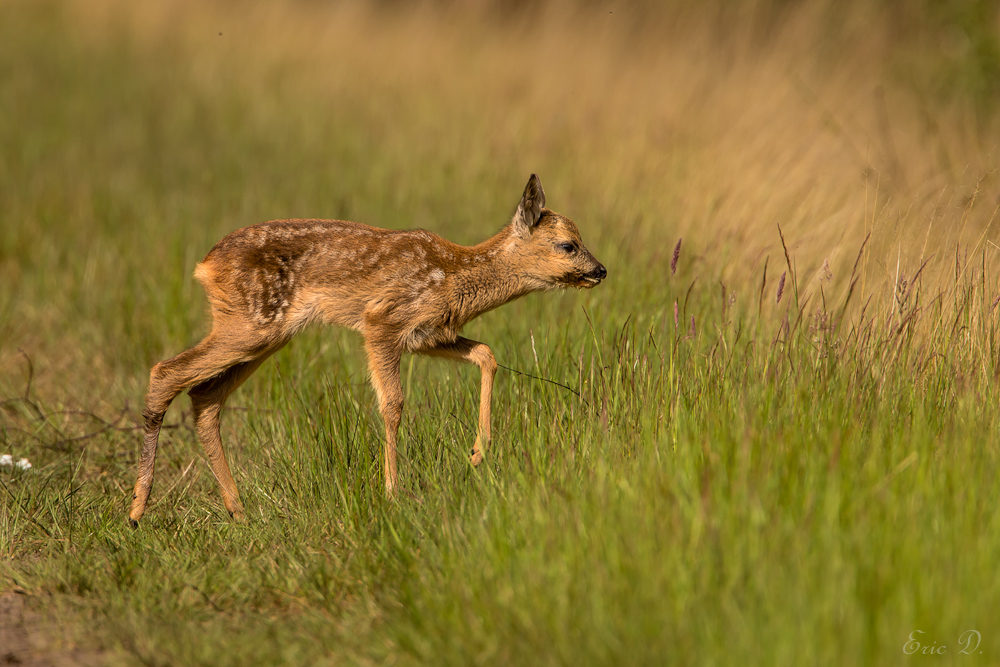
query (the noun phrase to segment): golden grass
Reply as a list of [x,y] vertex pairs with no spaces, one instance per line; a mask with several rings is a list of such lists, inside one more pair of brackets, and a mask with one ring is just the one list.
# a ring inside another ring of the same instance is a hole
[[[581,221],[593,246],[614,248],[642,272],[667,274],[676,238],[685,238],[682,266],[709,283],[721,282],[746,309],[756,309],[765,259],[770,269],[763,303],[779,315],[798,304],[775,304],[776,279],[787,267],[777,228],[782,228],[802,298],[823,286],[825,299],[844,299],[862,243],[871,234],[856,273],[854,309],[876,294],[875,308],[892,312],[896,287],[931,257],[921,276],[923,291],[936,295],[977,266],[993,267],[996,260],[996,216],[1000,193],[993,172],[1000,125],[977,113],[976,99],[945,95],[928,83],[942,58],[933,31],[903,10],[818,0],[793,9],[764,3],[707,3],[702,9],[662,8],[656,4],[579,6],[567,1],[505,15],[500,3],[462,3],[391,11],[358,3],[132,3],[115,0],[66,3],[79,33],[99,44],[124,33],[138,52],[169,60],[209,98],[219,89],[239,89],[255,106],[248,114],[267,133],[270,119],[295,113],[299,103],[323,100],[334,128],[344,116],[366,118],[365,149],[382,155],[379,172],[364,175],[371,197],[420,201],[419,180],[453,173],[458,191],[497,190],[533,171],[541,174],[558,208]],[[448,216],[441,201],[433,201],[401,222],[365,218],[375,224],[437,226],[434,216]],[[455,240],[478,241],[483,224],[476,221]],[[611,266],[611,279],[634,277]],[[315,115],[302,115],[304,125],[316,122]],[[163,72],[166,96],[171,73]]]
[[[730,283],[756,282],[762,258],[781,259],[777,225],[783,228],[802,281],[815,280],[827,260],[835,278],[845,282],[864,237],[873,232],[862,269],[868,290],[894,284],[897,264],[912,275],[925,257],[985,252],[993,259],[998,190],[992,174],[999,131],[996,122],[977,123],[971,101],[935,99],[908,74],[931,66],[935,44],[900,28],[901,12],[819,0],[782,13],[766,3],[750,3],[731,10],[710,4],[703,12],[611,5],[585,10],[567,2],[504,18],[497,6],[466,3],[445,11],[429,6],[392,15],[359,4],[267,3],[248,8],[227,3],[133,3],[103,0],[76,4],[81,20],[96,37],[124,26],[139,45],[178,49],[178,62],[210,89],[224,81],[262,92],[261,103],[274,103],[276,86],[292,104],[298,95],[319,95],[331,105],[363,109],[382,138],[371,150],[390,152],[416,151],[428,159],[467,152],[490,156],[499,175],[540,170],[558,189],[565,209],[568,190],[602,209],[605,225],[633,224],[640,217],[649,225],[648,238],[670,249],[679,235]],[[413,132],[432,138],[430,145],[413,146]]]

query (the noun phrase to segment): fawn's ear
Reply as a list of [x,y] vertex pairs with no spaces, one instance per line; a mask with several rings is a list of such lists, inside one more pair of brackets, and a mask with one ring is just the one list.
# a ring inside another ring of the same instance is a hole
[[541,217],[541,210],[545,205],[545,195],[539,178],[536,174],[532,174],[528,181],[512,222],[516,230],[522,233],[527,233],[537,224]]

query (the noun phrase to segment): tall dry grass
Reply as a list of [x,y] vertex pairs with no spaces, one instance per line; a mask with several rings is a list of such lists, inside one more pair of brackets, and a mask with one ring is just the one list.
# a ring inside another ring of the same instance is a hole
[[[996,10],[968,18],[964,3],[914,5],[818,0],[794,6],[770,2],[683,4],[548,2],[538,8],[514,3],[431,3],[402,7],[365,3],[128,3],[98,0],[44,5],[69,15],[75,37],[99,52],[117,44],[145,62],[166,116],[150,119],[122,113],[121,128],[97,132],[94,141],[119,140],[126,147],[137,132],[167,140],[199,114],[258,129],[262,142],[281,143],[272,128],[284,126],[290,153],[298,142],[338,137],[328,163],[311,156],[294,174],[310,193],[347,181],[359,196],[320,212],[303,197],[301,207],[232,206],[189,250],[184,272],[224,231],[268,217],[334,215],[390,226],[425,226],[473,243],[510,211],[501,186],[538,171],[564,211],[578,218],[620,281],[665,276],[676,239],[685,238],[684,281],[721,286],[738,311],[791,322],[827,317],[863,324],[865,317],[898,318],[903,293],[912,304],[957,303],[962,280],[986,303],[995,297],[997,186],[994,169],[999,130],[989,48],[975,47],[997,24]],[[32,328],[59,329],[60,306],[37,299],[26,321],[20,308],[2,351],[5,367],[21,367],[19,348],[54,359],[77,345],[29,346]],[[120,160],[110,188],[124,193],[145,166],[116,146],[89,146],[83,138],[75,161],[86,171],[89,151]],[[57,367],[77,366],[81,380],[101,359],[99,350]],[[776,281],[784,272],[795,299],[776,301]],[[91,198],[85,182],[65,196],[87,208]],[[187,158],[193,178],[207,182],[194,152]],[[20,262],[7,261],[4,270],[11,281],[24,270]],[[945,317],[923,319],[930,339]],[[656,292],[638,291],[650,296],[637,308],[655,309]],[[267,190],[273,183],[246,182],[247,189]],[[312,111],[319,100],[328,111],[321,120]],[[32,178],[44,193],[46,174]],[[183,297],[197,300],[187,280]],[[356,201],[380,203],[357,210]]]
[[[237,11],[229,4],[173,3],[158,5],[103,2],[74,4],[83,30],[98,40],[123,29],[145,49],[179,49],[178,63],[206,87],[235,83],[270,107],[265,114],[287,114],[302,95],[326,98],[333,123],[340,107],[363,111],[371,125],[368,150],[399,156],[417,154],[433,173],[476,155],[487,156],[494,172],[475,175],[483,180],[536,169],[572,206],[574,197],[597,206],[605,228],[630,231],[630,252],[664,243],[661,260],[681,235],[728,285],[756,284],[764,258],[781,259],[777,225],[782,225],[805,290],[830,273],[843,291],[863,240],[871,233],[859,270],[862,293],[893,293],[901,275],[913,275],[928,257],[935,257],[921,275],[948,282],[955,255],[993,259],[998,190],[993,174],[1000,127],[982,108],[983,95],[944,86],[941,80],[984,68],[969,54],[971,36],[960,33],[959,9],[818,0],[793,7],[771,2],[708,3],[698,10],[647,3],[594,5],[553,1],[536,10],[513,3],[461,3],[386,9],[364,3],[271,3]],[[368,180],[391,196],[394,174],[371,174]],[[414,134],[432,139],[415,145]],[[985,16],[997,27],[996,11]]]

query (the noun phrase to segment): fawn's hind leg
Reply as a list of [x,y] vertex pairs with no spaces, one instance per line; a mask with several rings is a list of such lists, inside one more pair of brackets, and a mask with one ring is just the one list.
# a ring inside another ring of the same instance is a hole
[[419,351],[420,354],[462,361],[478,366],[481,372],[481,388],[479,418],[477,437],[472,449],[470,459],[473,465],[479,465],[483,459],[483,453],[491,438],[491,404],[493,383],[497,367],[494,355],[486,344],[459,336],[454,342]]
[[130,522],[134,528],[144,513],[152,485],[155,459],[159,433],[165,413],[176,396],[201,378],[208,377],[224,370],[226,366],[213,363],[211,352],[214,346],[210,336],[194,347],[172,358],[156,364],[152,369],[143,413],[145,429],[137,479],[133,493],[129,517]]
[[[143,515],[151,491],[158,438],[164,415],[174,398],[185,389],[207,385],[201,392],[211,388],[229,387],[219,401],[219,408],[222,400],[246,378],[260,363],[282,345],[278,344],[256,351],[234,347],[211,334],[196,346],[172,358],[156,364],[151,371],[144,412],[145,432],[137,480],[134,488],[128,522],[135,528]],[[211,415],[207,414],[202,418],[208,425],[211,421]],[[229,372],[235,367],[242,367],[242,371]],[[218,415],[216,411],[216,440]],[[226,382],[220,381],[223,376],[227,378]]]
[[269,354],[260,358],[234,365],[221,374],[193,387],[189,392],[192,402],[197,434],[207,456],[213,473],[219,485],[225,507],[231,516],[238,519],[242,518],[244,510],[226,458],[220,435],[220,414],[226,399],[234,391],[262,364]]

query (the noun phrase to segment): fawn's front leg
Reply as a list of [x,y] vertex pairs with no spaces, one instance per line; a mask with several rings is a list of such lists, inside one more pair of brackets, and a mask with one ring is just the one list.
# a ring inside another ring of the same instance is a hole
[[375,390],[385,427],[386,435],[383,460],[383,467],[385,478],[385,488],[388,496],[393,496],[398,479],[396,457],[396,449],[398,432],[404,400],[400,378],[400,365],[401,351],[397,345],[383,341],[376,337],[366,335],[366,347],[372,384]]
[[471,452],[470,459],[473,465],[479,465],[483,459],[483,453],[491,439],[491,404],[493,383],[497,367],[495,358],[491,350],[486,344],[469,339],[459,337],[452,343],[440,345],[420,352],[427,355],[462,361],[477,365],[481,372],[481,385],[479,419],[477,437]]

